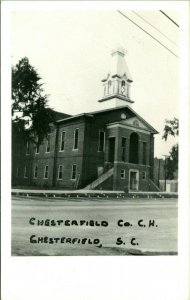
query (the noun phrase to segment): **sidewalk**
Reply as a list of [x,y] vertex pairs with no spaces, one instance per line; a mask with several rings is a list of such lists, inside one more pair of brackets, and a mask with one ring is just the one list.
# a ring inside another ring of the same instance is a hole
[[159,192],[141,191],[133,191],[126,193],[123,191],[119,191],[97,190],[87,190],[83,189],[79,190],[49,190],[19,189],[13,188],[11,193],[14,195],[27,196],[27,197],[31,196],[42,197],[72,197],[72,196],[76,198],[77,197],[105,197],[110,198],[108,197],[127,198],[140,198],[138,197],[145,198],[169,198],[173,197],[177,199],[178,193]]

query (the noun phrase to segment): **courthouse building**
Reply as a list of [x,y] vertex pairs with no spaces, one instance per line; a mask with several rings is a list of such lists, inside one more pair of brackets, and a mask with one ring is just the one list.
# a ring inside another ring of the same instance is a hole
[[158,132],[131,108],[133,103],[130,93],[131,85],[133,81],[129,72],[125,59],[125,53],[122,49],[118,49],[112,52],[112,63],[111,70],[102,81],[103,85],[103,97],[98,100],[99,104],[99,110],[93,112],[80,114],[74,116],[57,113],[57,119],[52,125],[52,129],[47,139],[42,144],[37,146],[28,143],[24,144],[13,138],[13,146],[12,179],[13,186],[67,189],[80,189],[84,188],[88,189],[122,190],[141,191],[156,190],[157,188],[153,181],[154,145],[154,135]]

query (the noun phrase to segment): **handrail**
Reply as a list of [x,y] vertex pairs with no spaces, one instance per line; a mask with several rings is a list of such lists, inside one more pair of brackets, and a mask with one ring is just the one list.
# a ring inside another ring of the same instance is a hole
[[101,175],[96,179],[84,188],[87,189],[92,189],[94,188],[103,182],[107,179],[112,175],[113,175],[113,167],[106,172]]
[[149,182],[158,190],[156,191],[160,191],[160,188],[153,182],[154,181],[149,178]]

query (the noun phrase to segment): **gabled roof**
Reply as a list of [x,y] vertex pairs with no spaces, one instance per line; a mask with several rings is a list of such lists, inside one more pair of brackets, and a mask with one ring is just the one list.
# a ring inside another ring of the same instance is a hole
[[102,110],[100,111],[92,112],[90,113],[94,115],[97,114],[104,113],[110,111],[118,110],[126,108],[127,110],[133,114],[133,116],[135,116],[145,124],[146,124],[146,126],[150,128],[151,131],[155,134],[156,134],[159,132],[155,129],[146,121],[138,114],[129,106],[127,105],[125,106],[121,106],[114,108]]
[[58,123],[71,120],[82,117],[93,117],[99,114],[104,114],[108,112],[120,110],[125,109],[130,113],[132,117],[136,117],[135,116],[140,120],[149,128],[152,133],[156,134],[159,132],[156,130],[147,122],[130,107],[131,106],[126,105],[125,106],[121,106],[113,108],[101,110],[96,111],[87,113],[80,114],[73,116],[68,117],[63,119],[58,120],[57,123]]
[[74,116],[70,116],[63,119],[58,120],[57,123],[61,123],[62,122],[71,120],[76,119],[78,118],[87,116],[88,117],[93,117],[93,115],[89,113],[81,113],[83,114],[79,114]]
[[155,129],[146,121],[138,114],[130,107],[128,105],[128,109],[130,109],[138,118],[140,120],[144,123],[146,124],[146,126],[150,128],[154,134],[158,134],[159,132]]
[[126,76],[128,82],[133,82],[133,81],[132,77],[129,71],[129,69],[125,60],[125,55],[126,51],[125,50],[121,48],[118,48],[112,51],[111,68],[107,76],[101,81],[107,81],[110,75],[112,77],[117,77],[121,78]]
[[60,112],[58,112],[50,108],[48,109],[52,112],[54,120],[56,121],[70,117],[71,115]]

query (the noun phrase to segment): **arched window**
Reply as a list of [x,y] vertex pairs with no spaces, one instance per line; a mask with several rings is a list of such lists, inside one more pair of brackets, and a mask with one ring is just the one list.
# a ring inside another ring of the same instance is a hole
[[111,84],[112,86],[112,81],[110,79],[108,82],[108,94],[110,94]]
[[121,91],[122,95],[125,95],[126,97],[126,84],[124,80],[122,80],[121,83]]
[[108,82],[108,96],[111,92],[111,87],[112,83],[110,79]]
[[139,159],[138,158],[139,151],[138,147],[139,149],[139,145],[138,138],[139,140],[138,134],[134,132],[135,133],[132,133],[130,137],[130,141],[129,158],[129,162],[131,163],[138,164]]

